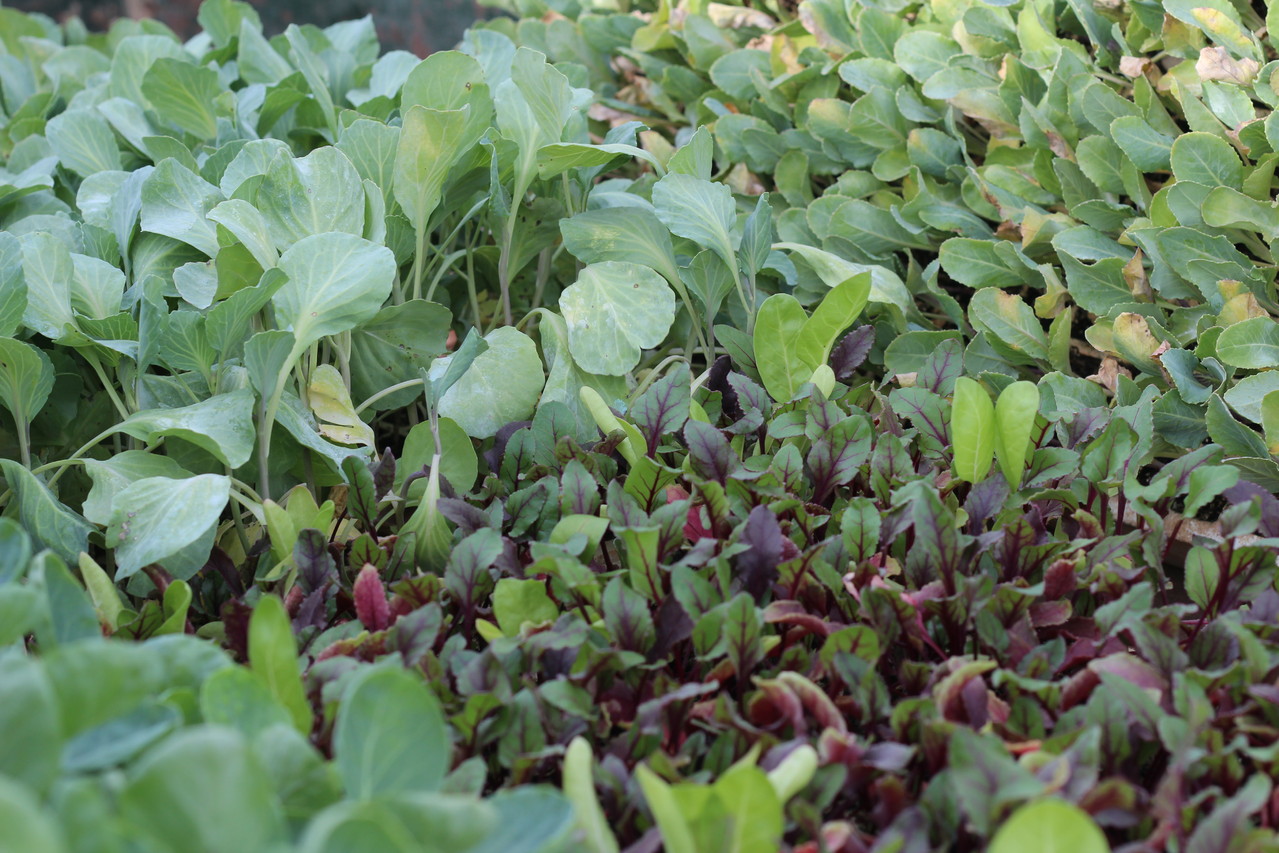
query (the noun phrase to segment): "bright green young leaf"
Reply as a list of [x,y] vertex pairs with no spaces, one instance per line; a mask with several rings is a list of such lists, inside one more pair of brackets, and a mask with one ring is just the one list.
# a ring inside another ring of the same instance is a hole
[[439,702],[418,676],[398,667],[380,667],[367,670],[354,678],[346,690],[339,706],[333,737],[335,760],[349,800],[367,800],[382,794],[406,794],[429,793],[439,789],[450,763],[450,742]]
[[[995,456],[1009,486],[1015,490],[1020,484],[1039,406],[1039,390],[1035,384],[1027,381],[1019,381],[1007,386],[1000,392],[995,404],[995,423],[994,446]],[[964,427],[953,418],[952,425],[957,432]]]
[[494,617],[505,636],[517,636],[523,624],[529,622],[535,625],[552,622],[559,616],[559,608],[547,593],[545,582],[536,579],[522,580],[511,578],[502,578],[497,583],[492,594]]
[[249,665],[254,674],[262,681],[278,703],[288,710],[293,727],[306,736],[311,733],[313,716],[303,688],[297,655],[297,647],[289,617],[280,599],[273,595],[264,595],[257,604],[250,619],[248,645]]
[[610,827],[595,790],[592,766],[594,759],[590,743],[579,735],[567,747],[563,765],[563,787],[565,795],[573,805],[578,829],[582,832],[588,853],[618,853],[619,845]]
[[656,347],[664,340],[675,318],[675,296],[666,281],[650,267],[621,261],[605,261],[590,265],[581,271],[576,282],[564,290],[560,297],[560,310],[568,326],[570,352],[579,366],[590,373],[621,376],[637,365],[644,349]]
[[1074,805],[1059,799],[1041,799],[1021,807],[1001,826],[991,842],[988,853],[1022,853],[1033,850],[1043,853],[1109,853],[1110,846],[1101,830],[1086,812]]
[[777,402],[789,402],[821,362],[815,359],[814,347],[802,345],[805,327],[810,319],[796,298],[788,294],[774,294],[762,303],[757,314],[754,335],[754,356],[765,389]]
[[[674,789],[645,765],[639,765],[635,772],[645,799],[657,823],[664,848],[669,853],[698,853],[693,834],[685,815],[684,807],[696,812],[696,806],[689,801],[692,797],[680,798]],[[709,789],[705,789],[699,799],[709,799]]]
[[825,364],[839,335],[854,323],[867,304],[871,283],[871,276],[869,272],[856,275],[836,286],[823,296],[822,300],[802,327],[799,344],[804,362],[821,366]]
[[1261,408],[1261,422],[1268,450],[1273,455],[1279,455],[1279,391],[1272,391],[1263,398]]
[[955,473],[958,478],[974,484],[985,478],[994,457],[997,429],[995,408],[985,388],[979,383],[967,377],[956,378],[951,422]]
[[107,631],[113,631],[119,626],[121,614],[126,612],[120,594],[106,571],[87,553],[81,553],[78,564],[80,574],[94,607],[99,622]]
[[719,777],[713,787],[715,798],[723,816],[717,819],[698,821],[699,849],[704,850],[719,842],[722,849],[734,853],[771,853],[779,849],[784,827],[783,805],[766,772],[752,764],[739,762]]

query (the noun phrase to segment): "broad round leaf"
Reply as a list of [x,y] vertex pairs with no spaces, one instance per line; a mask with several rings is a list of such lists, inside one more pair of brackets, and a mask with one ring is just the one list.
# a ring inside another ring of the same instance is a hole
[[[468,492],[474,485],[478,472],[478,460],[470,436],[452,419],[442,416],[438,421],[441,444],[440,474],[460,493]],[[406,438],[396,466],[396,491],[401,493],[406,479],[431,463],[435,450],[435,440],[428,421],[423,421],[412,428]],[[407,493],[401,495],[408,499],[419,499],[427,484],[426,477],[411,482]]]
[[145,566],[176,555],[201,537],[219,518],[229,499],[230,479],[224,476],[208,474],[184,479],[150,477],[136,481],[123,489],[116,495],[107,534],[107,543],[116,548],[117,580],[129,577]]
[[[513,421],[526,419],[532,414],[544,384],[544,372],[536,346],[530,338],[512,327],[501,327],[484,337],[489,348],[477,357],[457,382],[450,387],[440,400],[439,409],[441,414],[454,420],[470,437],[485,438],[494,435],[500,427]],[[432,369],[432,379],[447,369],[447,360],[440,359]]]
[[349,799],[368,799],[381,794],[429,793],[439,789],[450,762],[450,744],[439,702],[419,678],[400,668],[377,668],[361,673],[346,691],[338,711],[333,740],[336,763]]
[[623,375],[638,365],[643,349],[657,347],[665,338],[675,318],[675,295],[663,278],[650,267],[627,262],[607,261],[587,266],[574,283],[560,295],[560,308],[568,326],[570,352],[579,366],[587,372],[606,375]]
[[284,822],[281,806],[265,769],[240,733],[221,727],[206,726],[186,730],[170,737],[142,758],[119,799],[124,818],[148,830],[167,850],[196,849],[213,853],[239,853],[250,850],[263,850],[284,837]]
[[275,294],[273,300],[279,321],[292,331],[296,339],[295,348],[303,348],[326,336],[342,333],[373,317],[390,294],[396,271],[394,255],[390,250],[355,235],[342,232],[333,232],[301,238],[280,257],[279,266],[289,279]]

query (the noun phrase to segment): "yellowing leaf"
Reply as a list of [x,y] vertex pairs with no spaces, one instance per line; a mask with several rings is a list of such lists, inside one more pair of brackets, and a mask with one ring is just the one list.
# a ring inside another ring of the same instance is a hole
[[341,444],[371,446],[374,442],[373,430],[356,415],[348,390],[336,368],[326,364],[316,368],[307,389],[308,404],[319,422],[319,430],[326,438]]

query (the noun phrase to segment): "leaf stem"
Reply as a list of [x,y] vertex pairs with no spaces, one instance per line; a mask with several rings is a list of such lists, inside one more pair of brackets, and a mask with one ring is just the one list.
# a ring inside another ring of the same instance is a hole
[[498,267],[498,273],[504,323],[509,326],[513,324],[513,318],[510,295],[510,262],[511,248],[517,216],[517,212],[513,209],[507,218],[503,231]]
[[130,416],[130,412],[121,399],[115,389],[114,384],[108,377],[96,355],[90,352],[82,351],[82,355],[97,375],[105,390],[122,419],[126,419]]
[[271,435],[285,386],[292,371],[292,366],[301,354],[300,349],[296,342],[278,375],[271,397],[265,407],[259,429],[258,459],[259,471],[259,484],[262,497],[269,500],[271,496],[269,465],[269,452]]
[[24,417],[15,418],[17,429],[17,436],[19,445],[20,459],[23,466],[29,470],[31,465],[29,442],[29,425]]
[[368,398],[354,409],[356,415],[358,415],[375,402],[401,390],[423,385],[423,380],[419,378],[417,379],[407,380],[381,390]]

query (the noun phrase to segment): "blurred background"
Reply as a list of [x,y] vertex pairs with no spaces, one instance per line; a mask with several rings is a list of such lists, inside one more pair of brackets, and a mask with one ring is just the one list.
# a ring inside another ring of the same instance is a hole
[[[384,50],[403,49],[421,55],[454,47],[468,26],[488,11],[473,0],[247,0],[259,13],[268,37],[280,32],[291,23],[324,25],[372,14]],[[138,18],[149,17],[162,21],[185,39],[199,31],[195,17],[201,0],[6,0],[4,5],[30,12],[40,12],[59,20],[78,15],[91,30],[103,30],[116,18],[124,16]]]

